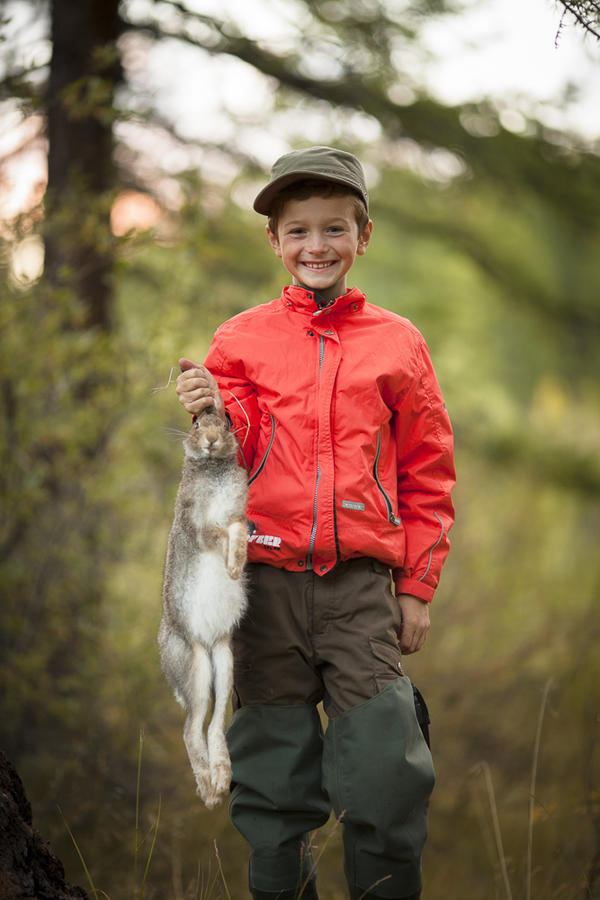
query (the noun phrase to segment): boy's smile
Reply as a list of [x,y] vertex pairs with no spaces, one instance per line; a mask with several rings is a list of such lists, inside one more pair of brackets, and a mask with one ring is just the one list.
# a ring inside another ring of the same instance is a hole
[[302,285],[330,299],[340,296],[346,292],[346,276],[352,265],[356,255],[363,255],[370,240],[372,225],[371,220],[360,235],[352,201],[348,196],[337,196],[328,197],[314,196],[304,200],[289,200],[282,209],[278,221],[277,234],[273,234],[267,226],[267,231],[272,248],[292,277],[294,284]]

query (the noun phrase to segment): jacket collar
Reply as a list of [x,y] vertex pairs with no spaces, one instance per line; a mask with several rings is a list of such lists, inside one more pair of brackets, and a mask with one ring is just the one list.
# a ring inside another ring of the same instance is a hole
[[282,303],[296,311],[318,317],[357,311],[363,308],[366,300],[366,295],[356,287],[348,290],[345,294],[335,299],[330,305],[320,308],[315,300],[315,293],[304,287],[295,285],[285,286],[280,299]]

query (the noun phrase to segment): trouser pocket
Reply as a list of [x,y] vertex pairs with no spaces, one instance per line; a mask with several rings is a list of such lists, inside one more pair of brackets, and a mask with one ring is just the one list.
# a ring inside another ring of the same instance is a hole
[[403,676],[404,674],[402,663],[401,651],[397,643],[392,644],[387,641],[369,636],[369,642],[373,658],[373,665],[375,685],[378,691],[383,690],[388,684],[399,676]]

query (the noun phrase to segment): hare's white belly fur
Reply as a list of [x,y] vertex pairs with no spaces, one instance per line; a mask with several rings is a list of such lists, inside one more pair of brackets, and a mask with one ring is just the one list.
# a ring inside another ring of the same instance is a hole
[[191,642],[199,642],[209,647],[228,634],[239,621],[244,610],[245,600],[243,585],[241,580],[233,580],[228,576],[222,556],[218,551],[205,551],[189,561],[187,575],[181,579],[179,596],[181,607],[180,612]]

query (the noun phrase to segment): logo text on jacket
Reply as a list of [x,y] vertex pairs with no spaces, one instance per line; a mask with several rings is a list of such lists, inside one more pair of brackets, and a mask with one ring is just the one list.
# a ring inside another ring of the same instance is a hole
[[281,546],[281,537],[263,534],[257,534],[255,531],[247,536],[248,543],[254,543],[277,548]]

